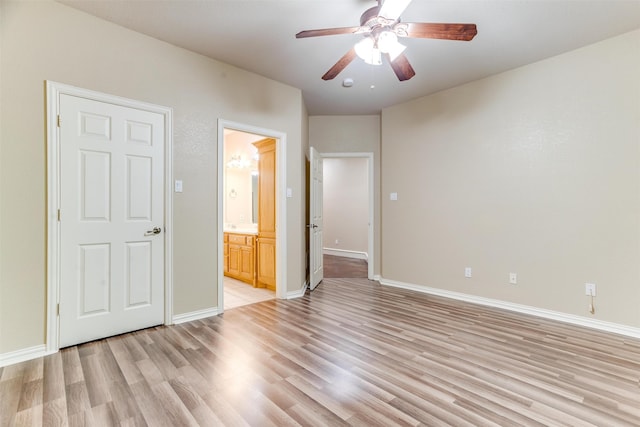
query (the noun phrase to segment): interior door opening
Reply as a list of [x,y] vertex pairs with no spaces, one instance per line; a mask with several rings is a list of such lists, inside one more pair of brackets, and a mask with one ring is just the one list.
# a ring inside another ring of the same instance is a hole
[[[346,266],[358,264],[357,268],[352,269],[354,273],[363,274],[365,269],[361,260],[366,261],[366,275],[369,280],[374,280],[374,204],[373,153],[321,153],[323,164],[322,194],[323,198],[323,236],[322,255],[329,255],[328,259],[346,260],[339,263]],[[329,263],[326,267],[327,277],[335,277],[332,267]]]
[[278,280],[283,258],[278,255],[282,245],[277,234],[276,225],[280,220],[281,213],[277,206],[282,192],[278,187],[283,171],[279,163],[284,137],[276,132],[234,123],[220,121],[219,126],[219,178],[218,189],[219,213],[218,224],[219,234],[218,245],[220,254],[218,272],[218,312],[228,309],[270,299],[282,297],[283,282]]

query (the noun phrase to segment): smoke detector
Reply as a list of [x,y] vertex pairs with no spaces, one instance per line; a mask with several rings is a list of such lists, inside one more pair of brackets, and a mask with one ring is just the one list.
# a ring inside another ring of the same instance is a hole
[[351,78],[345,78],[342,83],[342,86],[346,88],[352,87],[354,83],[353,79]]

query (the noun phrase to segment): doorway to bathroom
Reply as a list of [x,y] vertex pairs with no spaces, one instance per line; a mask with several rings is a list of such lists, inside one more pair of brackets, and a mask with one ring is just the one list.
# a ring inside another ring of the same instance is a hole
[[219,126],[219,175],[218,191],[219,235],[218,302],[219,312],[245,305],[277,298],[282,291],[277,274],[283,263],[279,253],[279,240],[276,234],[276,224],[281,213],[278,207],[278,186],[284,174],[280,161],[283,138],[275,132],[240,124],[220,121]]

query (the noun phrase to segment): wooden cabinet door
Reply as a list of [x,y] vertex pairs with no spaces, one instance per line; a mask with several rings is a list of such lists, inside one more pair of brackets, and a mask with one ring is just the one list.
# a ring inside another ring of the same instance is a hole
[[253,246],[241,246],[240,249],[239,276],[243,281],[252,282],[254,277],[254,261]]
[[223,260],[224,274],[227,274],[229,270],[229,249],[228,236],[225,232],[224,237],[224,241],[223,245],[224,249],[224,258]]
[[276,271],[275,267],[276,263],[276,243],[275,239],[265,238],[259,238],[257,244],[257,253],[258,259],[257,266],[258,270],[257,274],[257,278],[259,286],[265,287],[271,290],[275,290],[276,283],[275,276]]
[[276,141],[271,137],[254,143],[259,152],[258,171],[258,231],[257,254],[257,287],[265,287],[275,291],[276,287],[276,175]]
[[240,246],[235,244],[229,244],[228,257],[228,271],[229,275],[234,277],[239,276],[240,272]]

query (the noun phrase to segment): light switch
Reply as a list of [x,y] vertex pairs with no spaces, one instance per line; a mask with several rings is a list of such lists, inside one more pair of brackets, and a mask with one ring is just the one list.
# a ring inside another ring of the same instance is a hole
[[293,193],[291,188],[287,188],[286,190],[286,194],[287,198],[291,198],[293,197]]
[[176,193],[180,193],[183,192],[183,184],[182,180],[176,180],[175,183],[175,187],[174,189]]
[[391,194],[390,192],[390,200],[393,201],[397,201],[398,199],[398,194],[396,192],[392,192]]

